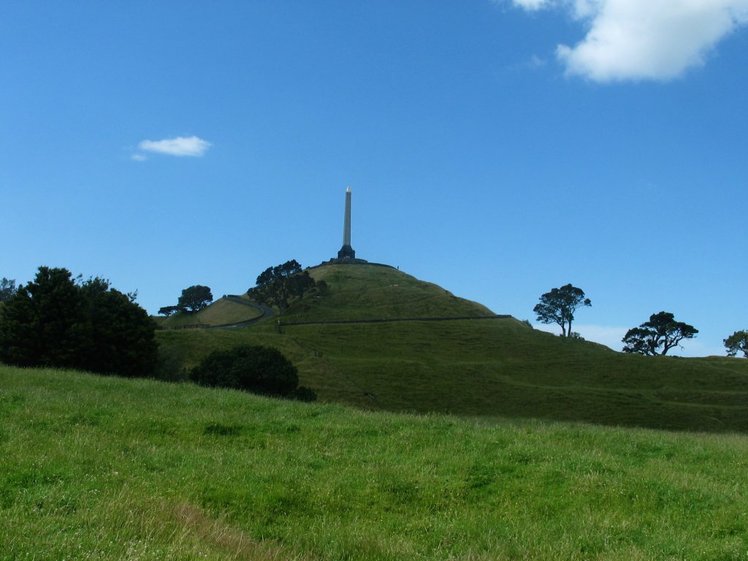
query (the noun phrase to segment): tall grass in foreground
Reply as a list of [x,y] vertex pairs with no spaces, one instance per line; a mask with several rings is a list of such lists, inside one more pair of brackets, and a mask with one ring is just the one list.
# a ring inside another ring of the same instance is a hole
[[465,560],[554,559],[577,560],[748,560],[748,437],[663,432],[529,421],[488,424],[447,417],[369,413],[328,405],[309,405],[259,398],[237,392],[46,370],[21,370],[0,366],[0,559],[136,559]]

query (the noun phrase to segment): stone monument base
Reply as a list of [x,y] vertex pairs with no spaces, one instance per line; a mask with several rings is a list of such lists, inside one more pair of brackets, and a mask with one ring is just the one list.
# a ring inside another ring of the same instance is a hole
[[349,245],[343,245],[338,253],[338,259],[355,259],[355,250]]
[[322,264],[369,264],[369,262],[365,260],[361,259],[353,258],[333,258],[328,261]]

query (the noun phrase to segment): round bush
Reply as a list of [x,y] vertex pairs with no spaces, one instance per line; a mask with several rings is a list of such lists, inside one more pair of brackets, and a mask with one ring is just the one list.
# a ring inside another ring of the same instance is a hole
[[286,396],[292,394],[298,386],[298,376],[296,367],[281,353],[277,349],[261,346],[243,345],[224,351],[215,351],[208,355],[190,374],[190,379],[201,385],[219,387],[233,388],[266,395]]

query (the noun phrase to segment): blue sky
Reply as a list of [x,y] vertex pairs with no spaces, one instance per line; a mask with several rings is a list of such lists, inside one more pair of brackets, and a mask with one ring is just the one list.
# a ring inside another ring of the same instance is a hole
[[151,312],[175,303],[183,287],[206,283],[216,296],[245,291],[265,267],[293,258],[310,267],[334,256],[341,244],[345,187],[353,188],[353,246],[361,258],[385,263],[519,319],[529,319],[541,293],[570,282],[585,290],[593,305],[578,314],[576,328],[582,335],[620,349],[622,333],[663,309],[701,330],[682,355],[724,354],[722,338],[748,326],[746,243],[748,115],[748,0],[488,0],[152,2],[26,2],[0,3],[0,237],[0,276],[28,282],[40,265],[67,267],[76,274],[105,276],[121,291],[138,291],[138,302]]

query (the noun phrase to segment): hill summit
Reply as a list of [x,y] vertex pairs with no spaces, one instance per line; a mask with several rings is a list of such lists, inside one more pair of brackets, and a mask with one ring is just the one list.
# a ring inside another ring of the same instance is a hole
[[390,266],[378,264],[324,264],[309,269],[310,274],[319,284],[322,280],[327,287],[325,291],[293,303],[283,316],[289,321],[336,321],[444,318],[473,318],[494,316],[493,312],[481,304],[457,297],[435,284],[421,281]]

